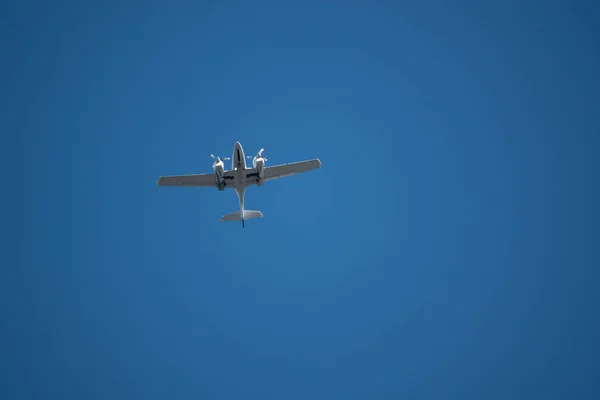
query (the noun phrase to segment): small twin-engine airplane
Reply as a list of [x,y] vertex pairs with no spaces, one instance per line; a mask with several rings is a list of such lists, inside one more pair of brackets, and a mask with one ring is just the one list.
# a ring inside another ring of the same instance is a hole
[[[200,174],[173,176],[160,176],[157,182],[158,186],[182,186],[205,187],[215,187],[222,191],[226,188],[235,188],[238,197],[240,210],[223,216],[220,221],[242,221],[243,228],[245,220],[264,216],[260,211],[244,210],[244,197],[247,187],[254,184],[261,186],[267,181],[320,168],[321,164],[320,159],[314,159],[267,167],[265,166],[266,158],[262,156],[263,148],[254,157],[250,156],[245,157],[243,149],[240,143],[236,142],[233,150],[231,170],[225,170],[223,161],[231,158],[222,158],[211,155],[215,160],[213,164],[214,174]],[[245,158],[253,158],[252,164],[254,168],[247,168]]]

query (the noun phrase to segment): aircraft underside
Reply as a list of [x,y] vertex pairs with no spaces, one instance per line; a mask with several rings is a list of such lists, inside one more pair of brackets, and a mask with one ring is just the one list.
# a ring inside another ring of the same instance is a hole
[[[221,221],[227,221],[240,220],[245,227],[245,220],[253,218],[262,218],[263,214],[259,211],[249,210],[244,209],[244,197],[247,187],[251,185],[263,186],[264,182],[320,168],[321,164],[320,159],[314,159],[266,167],[264,163],[268,160],[262,155],[263,148],[254,157],[250,156],[246,157],[240,143],[236,142],[231,158],[222,158],[211,155],[215,160],[213,164],[213,174],[172,175],[159,177],[157,185],[164,186],[215,187],[220,191],[229,188],[235,189],[239,200],[239,211],[222,216]],[[232,160],[230,171],[225,169],[224,160]],[[246,166],[246,158],[252,158],[252,167]]]

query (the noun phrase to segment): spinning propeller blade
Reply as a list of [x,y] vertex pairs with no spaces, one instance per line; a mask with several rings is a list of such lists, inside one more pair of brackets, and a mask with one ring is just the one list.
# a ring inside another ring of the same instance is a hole
[[264,148],[261,148],[257,154],[256,156],[245,156],[249,159],[259,158],[263,158],[266,163],[267,159],[266,157],[262,156],[262,152],[264,151]]

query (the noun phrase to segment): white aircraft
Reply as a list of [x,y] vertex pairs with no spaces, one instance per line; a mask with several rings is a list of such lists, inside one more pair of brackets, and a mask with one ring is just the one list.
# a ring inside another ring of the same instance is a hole
[[[267,181],[320,168],[321,164],[320,160],[316,159],[273,166],[265,167],[266,158],[262,156],[263,148],[254,157],[250,156],[245,157],[243,149],[240,143],[236,142],[234,148],[232,166],[231,170],[225,170],[223,161],[231,158],[222,158],[211,155],[215,160],[213,164],[214,174],[200,174],[158,177],[157,186],[182,186],[205,187],[215,187],[222,191],[226,188],[235,188],[238,197],[240,210],[223,216],[220,221],[236,221],[241,220],[243,228],[245,220],[264,216],[260,211],[244,210],[244,198],[247,187],[254,184],[261,186]],[[254,168],[247,168],[245,158],[253,158],[252,164]]]

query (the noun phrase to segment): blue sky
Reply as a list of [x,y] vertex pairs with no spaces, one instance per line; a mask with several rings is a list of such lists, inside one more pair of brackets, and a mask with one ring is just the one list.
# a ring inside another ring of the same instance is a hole
[[[418,2],[239,2],[106,2],[92,7],[81,2],[33,2],[3,7],[3,118],[6,124],[4,168],[12,171],[5,182],[4,243],[20,255],[3,250],[0,317],[0,398],[125,399],[137,398],[218,399],[388,399],[599,399],[598,224],[597,166],[600,92],[599,6],[591,2],[455,2],[439,1]],[[266,215],[245,225],[219,222],[221,215],[237,210],[235,192],[190,188],[157,188],[159,175],[211,172],[211,153],[228,156],[239,139],[248,155],[263,147],[270,165],[319,157],[322,169],[248,189],[245,205]]]

